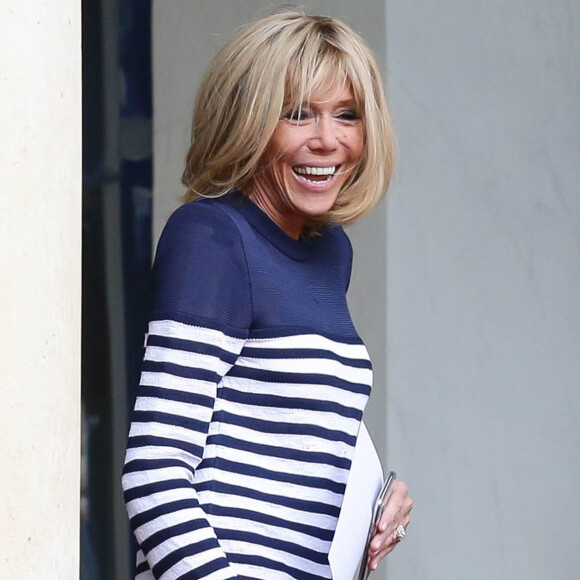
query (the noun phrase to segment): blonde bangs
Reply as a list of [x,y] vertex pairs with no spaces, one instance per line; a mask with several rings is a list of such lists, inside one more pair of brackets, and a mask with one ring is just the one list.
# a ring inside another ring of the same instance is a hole
[[322,42],[317,38],[308,38],[298,53],[289,60],[285,83],[285,97],[284,108],[298,110],[303,105],[311,101],[314,94],[321,92],[330,85],[335,86],[338,93],[349,83],[344,61],[338,50],[327,43]]

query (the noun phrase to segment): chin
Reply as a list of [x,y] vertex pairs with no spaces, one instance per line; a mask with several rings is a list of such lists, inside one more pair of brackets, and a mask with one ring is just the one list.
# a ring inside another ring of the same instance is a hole
[[336,201],[336,196],[329,200],[317,200],[302,204],[295,204],[295,210],[306,218],[316,218],[324,215],[331,211],[334,206]]

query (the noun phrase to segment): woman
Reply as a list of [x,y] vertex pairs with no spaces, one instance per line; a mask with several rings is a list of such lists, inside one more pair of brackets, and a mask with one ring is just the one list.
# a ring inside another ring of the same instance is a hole
[[[123,483],[130,520],[139,545],[137,579],[331,579],[328,557],[362,414],[371,389],[372,372],[367,352],[351,322],[345,298],[353,258],[350,244],[340,225],[351,223],[372,209],[388,186],[392,166],[393,142],[379,72],[371,53],[358,36],[335,19],[284,12],[248,25],[216,55],[198,93],[184,179],[187,202],[172,215],[159,242],[154,268],[154,306],[148,334],[142,376],[129,437]],[[412,503],[404,483],[397,483],[372,543],[367,563],[372,569],[396,545],[409,521]]]

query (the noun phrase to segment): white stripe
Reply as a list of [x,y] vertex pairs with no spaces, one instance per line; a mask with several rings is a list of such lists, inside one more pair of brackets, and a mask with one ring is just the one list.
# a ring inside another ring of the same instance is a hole
[[318,358],[299,359],[257,358],[239,357],[236,364],[237,366],[275,372],[286,373],[295,373],[301,375],[321,374],[328,375],[353,383],[358,383],[370,385],[372,381],[372,373],[371,369],[351,367],[334,360]]
[[353,446],[340,441],[329,440],[324,438],[311,435],[305,435],[270,433],[261,432],[246,427],[224,423],[219,424],[219,432],[221,435],[228,436],[244,441],[302,451],[327,453],[336,457],[347,458],[351,458],[353,451]]
[[196,495],[192,487],[180,488],[167,490],[158,492],[142,497],[131,500],[126,504],[130,519],[136,515],[155,507],[176,501],[190,499],[194,499]]
[[320,401],[336,401],[345,407],[349,407],[363,411],[369,396],[365,394],[353,393],[337,387],[322,384],[284,383],[277,383],[265,382],[249,378],[233,377],[228,375],[223,378],[221,385],[239,392],[245,392],[255,394],[262,394],[273,395],[288,398],[297,398],[310,399]]
[[194,326],[171,320],[158,320],[149,322],[149,334],[172,338],[176,338],[209,344],[230,352],[238,354],[241,350],[245,341],[228,335],[220,331],[199,326]]
[[127,464],[132,461],[137,460],[141,460],[174,459],[180,461],[193,468],[199,463],[199,458],[191,453],[177,448],[158,445],[146,445],[141,447],[127,449],[125,463]]
[[297,498],[301,500],[317,502],[338,507],[342,505],[343,496],[328,490],[318,488],[301,486],[297,484],[262,478],[255,476],[234,473],[213,468],[209,469],[201,469],[196,472],[195,481],[196,484],[210,481],[214,481],[244,487],[253,490],[258,490],[262,493],[275,495],[286,498]]
[[204,452],[204,459],[219,457],[227,460],[264,468],[282,473],[298,474],[313,477],[319,477],[338,481],[344,483],[348,479],[349,470],[320,463],[307,462],[291,459],[268,456],[247,451],[212,444],[208,444]]
[[261,338],[256,339],[251,338],[246,341],[248,347],[256,348],[277,349],[303,349],[326,350],[330,351],[339,356],[347,358],[369,360],[368,352],[364,344],[351,344],[340,342],[315,334],[304,334],[283,337]]
[[253,565],[232,563],[232,565],[237,571],[238,575],[253,578],[260,580],[295,580],[295,577],[280,571],[274,571]]
[[258,534],[264,537],[275,538],[294,543],[321,552],[328,552],[330,548],[331,542],[319,539],[307,534],[285,528],[259,522],[232,517],[212,515],[210,519],[212,526],[220,529],[239,530]]
[[226,568],[220,569],[204,577],[204,580],[224,580],[236,577],[235,569],[230,566]]
[[122,478],[123,484],[123,489],[127,491],[133,488],[148,484],[171,480],[182,479],[193,483],[193,475],[190,470],[182,467],[173,466],[132,472],[124,474]]
[[276,407],[268,407],[244,404],[220,399],[219,403],[219,407],[225,411],[241,417],[245,417],[274,422],[284,422],[303,425],[313,425],[335,431],[340,431],[349,435],[356,437],[360,426],[360,421],[353,418],[348,418],[329,411],[312,410]]
[[148,346],[145,352],[144,361],[163,362],[170,363],[195,369],[203,369],[218,373],[222,377],[233,365],[223,361],[218,357],[210,355],[156,346]]
[[136,422],[134,421],[131,426],[129,437],[150,436],[165,438],[179,442],[183,442],[203,447],[206,441],[206,434],[190,429],[174,425],[169,425],[153,422]]
[[235,496],[231,494],[218,493],[213,491],[199,491],[198,495],[200,502],[204,505],[211,504],[222,507],[232,507],[267,514],[285,521],[307,525],[325,530],[333,530],[336,526],[337,518],[326,514],[314,513],[281,505],[266,501],[242,496]]
[[141,375],[140,384],[146,386],[157,387],[188,392],[194,391],[198,394],[212,396],[215,391],[215,382],[211,381],[204,381],[199,379],[182,377],[168,373],[160,372],[144,371]]

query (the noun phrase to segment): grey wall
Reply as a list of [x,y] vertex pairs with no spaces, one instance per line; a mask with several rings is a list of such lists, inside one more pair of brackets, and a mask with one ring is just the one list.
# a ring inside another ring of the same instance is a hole
[[[410,485],[417,505],[408,537],[375,577],[382,578],[387,568],[390,580],[517,580],[573,579],[580,576],[579,534],[580,504],[574,491],[580,475],[580,388],[580,169],[580,4],[575,0],[506,0],[433,2],[390,0],[308,2],[313,11],[340,16],[360,30],[386,65],[389,93],[400,146],[400,162],[388,202],[351,230],[357,256],[350,300],[354,318],[373,356],[378,381],[368,411],[371,429],[388,462]],[[154,93],[155,235],[182,194],[179,179],[187,146],[194,90],[212,55],[241,24],[272,11],[278,3],[255,0],[159,0],[154,2]]]
[[569,579],[580,578],[578,481],[580,472],[580,4],[575,0],[446,1],[387,1],[388,72],[395,123],[400,142],[400,165],[389,199],[387,236],[388,388],[388,428],[390,457],[412,486],[416,502],[415,516],[405,544],[389,563],[389,578],[400,580],[458,579],[462,580]]

